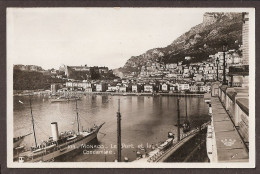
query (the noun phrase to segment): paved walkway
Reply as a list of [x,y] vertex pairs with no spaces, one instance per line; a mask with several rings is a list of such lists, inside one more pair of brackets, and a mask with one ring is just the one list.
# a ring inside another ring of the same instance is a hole
[[231,120],[229,116],[226,112],[220,101],[218,97],[212,97],[211,99],[212,107],[213,115],[212,113],[213,118],[212,118],[214,130],[215,140],[216,142],[214,143],[216,151],[217,161],[214,162],[237,162],[235,161],[243,162],[247,162],[249,158],[249,156],[244,144],[240,137]]

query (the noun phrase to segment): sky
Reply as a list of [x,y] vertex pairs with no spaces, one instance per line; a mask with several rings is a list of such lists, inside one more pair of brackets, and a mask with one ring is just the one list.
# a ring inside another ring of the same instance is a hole
[[150,49],[160,47],[165,47],[170,44],[178,37],[188,31],[192,27],[202,22],[205,10],[197,9],[161,8],[7,8],[7,57],[13,64],[36,65],[42,66],[44,69],[57,68],[62,64],[69,65],[107,66],[111,69],[122,67],[131,56],[137,56],[144,53]]

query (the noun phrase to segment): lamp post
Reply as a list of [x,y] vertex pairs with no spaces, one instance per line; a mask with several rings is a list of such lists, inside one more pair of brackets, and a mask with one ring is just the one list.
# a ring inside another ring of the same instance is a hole
[[225,85],[226,85],[226,66],[225,53],[227,50],[227,46],[223,45],[223,80],[222,84]]
[[219,60],[218,56],[216,60],[217,68],[217,81],[219,81],[218,74],[218,68]]

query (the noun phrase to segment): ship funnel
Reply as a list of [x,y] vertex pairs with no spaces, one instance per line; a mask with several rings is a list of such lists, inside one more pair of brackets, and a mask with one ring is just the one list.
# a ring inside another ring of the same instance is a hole
[[58,130],[58,126],[57,122],[52,122],[51,124],[52,136],[54,141],[57,141],[59,138]]

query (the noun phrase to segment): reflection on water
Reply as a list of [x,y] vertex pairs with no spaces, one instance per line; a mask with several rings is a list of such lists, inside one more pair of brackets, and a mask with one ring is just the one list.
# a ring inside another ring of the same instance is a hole
[[[99,124],[106,122],[100,131],[97,142],[112,153],[107,155],[97,154],[96,155],[79,152],[70,155],[70,157],[62,160],[71,161],[113,161],[116,156],[116,148],[113,148],[117,141],[116,137],[117,123],[116,114],[117,110],[118,100],[120,97],[120,109],[122,117],[121,126],[122,124],[122,144],[127,145],[133,145],[134,148],[127,147],[122,149],[122,157],[128,157],[131,162],[136,158],[137,145],[156,144],[165,140],[169,131],[176,133],[177,113],[176,104],[178,98],[170,96],[159,96],[155,97],[145,96],[111,96],[89,95],[83,97],[78,103],[78,108],[80,124],[80,128],[87,128],[94,124]],[[40,143],[44,140],[48,139],[51,134],[50,122],[58,122],[59,132],[71,130],[77,130],[75,103],[74,101],[57,103],[52,103],[46,98],[34,96],[32,100],[32,105],[36,128],[37,142]],[[32,132],[32,128],[29,101],[29,97],[14,96],[14,136],[18,136]],[[188,97],[187,104],[188,117],[193,127],[209,119],[207,115],[208,110],[203,98]],[[181,120],[183,121],[185,117],[185,99],[181,98],[180,106]],[[33,146],[34,141],[32,135],[25,138],[23,144],[27,147]],[[89,151],[99,151],[105,149],[95,148],[90,148]],[[19,100],[23,102],[23,104],[19,103]]]

